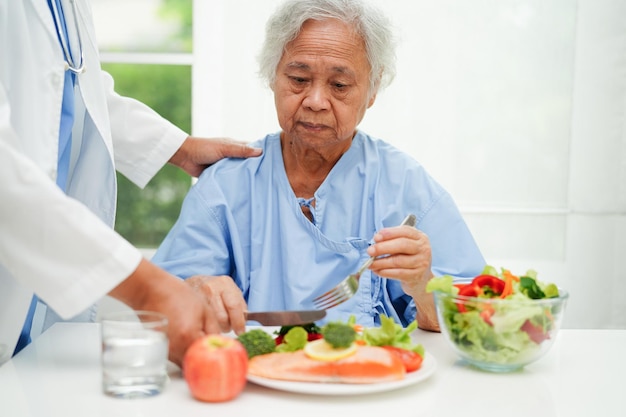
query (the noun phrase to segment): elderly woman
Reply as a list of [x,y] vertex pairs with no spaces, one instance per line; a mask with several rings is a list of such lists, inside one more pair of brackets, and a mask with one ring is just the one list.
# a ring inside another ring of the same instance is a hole
[[[447,274],[463,279],[479,274],[485,262],[451,196],[412,158],[387,143],[356,129],[367,109],[374,104],[377,92],[394,77],[393,38],[383,14],[358,0],[291,0],[283,4],[270,19],[260,59],[261,72],[273,91],[281,132],[270,134],[253,145],[263,149],[263,155],[256,159],[222,161],[205,170],[186,198],[179,219],[155,255],[154,262],[202,290],[216,308],[222,311],[221,320],[241,332],[245,325],[243,309],[253,311],[313,308],[312,300],[355,271],[370,256],[380,256],[361,277],[357,295],[329,310],[326,320],[344,320],[353,314],[360,325],[375,326],[383,313],[404,326],[416,319],[421,328],[438,330],[432,296],[423,290],[432,275]],[[398,226],[409,212],[417,215],[417,227]]]

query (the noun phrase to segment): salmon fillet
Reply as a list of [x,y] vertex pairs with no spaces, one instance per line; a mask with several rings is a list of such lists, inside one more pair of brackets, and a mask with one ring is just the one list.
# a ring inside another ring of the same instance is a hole
[[405,368],[401,360],[395,355],[380,347],[364,346],[359,346],[355,354],[336,361],[320,361],[309,358],[302,350],[294,352],[282,353],[273,353],[256,356],[250,360],[248,370],[249,374],[260,377],[272,379],[306,382],[344,383],[363,384],[400,380],[405,377]]

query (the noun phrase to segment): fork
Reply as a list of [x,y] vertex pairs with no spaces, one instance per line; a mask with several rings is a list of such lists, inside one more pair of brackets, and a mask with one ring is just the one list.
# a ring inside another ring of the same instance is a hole
[[[321,310],[331,308],[350,299],[358,290],[360,276],[373,262],[377,257],[370,257],[360,268],[357,272],[349,275],[338,284],[330,290],[314,299],[313,302],[316,308]],[[414,227],[416,223],[416,218],[414,214],[409,214],[400,225],[402,226],[406,225]]]

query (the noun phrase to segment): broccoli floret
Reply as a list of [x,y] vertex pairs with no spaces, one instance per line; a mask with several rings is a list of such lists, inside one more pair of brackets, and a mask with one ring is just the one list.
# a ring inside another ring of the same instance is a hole
[[335,348],[347,348],[356,340],[357,334],[354,328],[349,324],[338,322],[329,322],[321,328],[321,332],[326,342]]
[[238,336],[237,340],[242,343],[247,352],[249,359],[255,356],[274,352],[276,348],[276,344],[272,336],[268,333],[261,329],[252,329]]
[[307,342],[308,338],[308,334],[306,330],[302,327],[297,326],[291,328],[285,335],[281,344],[276,347],[276,352],[292,352],[303,349]]

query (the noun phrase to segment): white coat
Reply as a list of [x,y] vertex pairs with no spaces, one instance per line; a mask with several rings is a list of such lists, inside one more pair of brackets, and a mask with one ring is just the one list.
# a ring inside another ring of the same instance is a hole
[[[118,95],[113,90],[113,81],[109,75],[101,71],[90,6],[87,0],[76,0],[83,48],[87,71],[77,77],[76,121],[74,126],[71,163],[66,196],[55,184],[60,117],[65,65],[47,0],[0,0],[0,364],[11,357],[34,292],[63,318],[67,319],[85,310],[118,284],[136,268],[141,258],[140,252],[113,231],[116,197],[116,169],[142,188],[179,147],[187,135],[141,103]],[[62,0],[70,31],[70,44],[77,45],[70,0]]]

